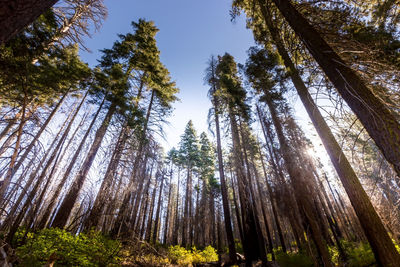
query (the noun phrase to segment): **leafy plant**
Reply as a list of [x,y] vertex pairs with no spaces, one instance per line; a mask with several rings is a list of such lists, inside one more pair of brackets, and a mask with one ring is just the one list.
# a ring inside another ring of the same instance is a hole
[[280,251],[276,254],[277,263],[278,262],[280,267],[289,267],[293,266],[302,267],[309,267],[313,266],[313,263],[311,259],[306,255],[302,253],[287,253],[287,254]]
[[210,246],[205,247],[201,254],[204,260],[204,262],[209,262],[218,261],[218,255],[216,249],[209,245]]
[[212,262],[218,260],[218,255],[216,249],[211,246],[204,247],[204,250],[199,250],[194,246],[190,251],[178,245],[175,246],[170,246],[168,255],[171,261],[171,263],[180,265],[185,266],[189,266],[192,264],[196,264],[206,262]]
[[347,266],[353,267],[368,266],[374,266],[375,260],[375,258],[371,248],[369,244],[367,243],[353,243],[345,241],[342,241],[343,246],[348,256],[348,259]]
[[176,246],[170,246],[169,249],[169,258],[170,258],[172,263],[174,264],[183,265],[185,266],[191,264],[192,262],[193,261],[191,252],[182,247],[178,245],[174,245]]
[[44,229],[36,233],[28,233],[26,243],[15,250],[21,266],[43,266],[54,261],[54,266],[109,266],[113,264],[118,264],[119,260],[118,255],[121,246],[119,242],[114,240],[109,239],[102,235],[98,232],[92,231],[86,234],[81,233],[75,236],[68,232],[57,228]]

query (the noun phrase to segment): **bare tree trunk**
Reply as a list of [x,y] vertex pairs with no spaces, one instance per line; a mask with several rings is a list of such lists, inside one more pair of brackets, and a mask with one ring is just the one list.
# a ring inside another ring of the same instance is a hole
[[177,189],[176,199],[175,216],[174,228],[173,239],[173,244],[176,245],[178,244],[179,228],[179,194],[180,176],[180,169],[178,169]]
[[268,192],[269,197],[271,204],[272,209],[275,222],[277,228],[278,234],[280,240],[282,251],[287,254],[287,249],[285,243],[284,237],[282,231],[281,225],[279,221],[278,215],[276,207],[275,199],[273,198],[273,194],[271,186],[268,180],[268,178],[262,153],[260,147],[258,146],[259,153],[263,171]]
[[190,217],[189,213],[190,209],[189,208],[191,200],[191,171],[190,166],[188,166],[187,171],[186,185],[185,202],[183,218],[182,233],[182,246],[187,247],[188,243],[188,239],[189,231],[188,231],[190,220],[189,215]]
[[150,210],[148,219],[146,231],[145,236],[145,240],[148,242],[150,242],[151,236],[151,232],[153,219],[153,215],[155,202],[156,194],[156,190],[158,182],[157,178],[156,180],[155,178],[155,184],[153,190],[151,202],[150,206]]
[[[82,150],[85,143],[97,119],[98,116],[102,109],[103,105],[105,101],[105,98],[104,98],[90,124],[87,130],[73,156],[62,178],[53,195],[52,199],[46,208],[44,214],[38,223],[38,228],[41,229],[45,227],[48,220],[60,194],[76,162],[79,155]],[[51,223],[48,224],[51,225]]]
[[15,168],[15,164],[19,151],[23,128],[25,124],[26,120],[25,119],[26,110],[27,96],[25,92],[24,99],[24,103],[22,109],[22,115],[21,120],[18,127],[17,138],[13,153],[9,164],[7,172],[0,186],[0,206],[5,200],[6,194],[8,189],[9,189]]
[[[152,90],[150,101],[148,106],[147,111],[146,117],[144,123],[143,130],[139,137],[138,136],[139,141],[139,145],[137,151],[137,153],[133,165],[133,169],[132,173],[131,180],[123,197],[122,205],[120,207],[113,230],[112,229],[111,234],[115,236],[120,232],[120,228],[124,219],[128,205],[132,195],[131,187],[137,179],[138,173],[137,173],[140,165],[143,159],[142,158],[144,152],[146,137],[148,126],[149,120],[151,113],[154,100],[155,91]],[[142,87],[140,85],[140,90]],[[141,90],[138,92],[141,93]]]
[[280,121],[276,113],[275,106],[268,94],[265,99],[269,108],[281,148],[283,157],[290,177],[292,181],[296,197],[305,215],[306,222],[310,224],[312,233],[311,235],[322,259],[323,264],[327,267],[332,265],[327,246],[322,237],[321,229],[319,227],[316,218],[315,210],[313,208],[312,200],[309,199],[310,195],[307,189],[307,183],[305,183],[305,178],[303,173],[296,166],[293,156],[285,138]]
[[239,132],[237,122],[233,111],[231,109],[229,113],[230,120],[234,155],[234,159],[237,176],[239,198],[241,203],[241,211],[243,226],[243,234],[244,240],[243,247],[246,260],[247,264],[251,264],[255,260],[257,260],[261,258],[262,251],[261,250],[265,248],[259,248],[259,237],[257,232],[256,219],[254,215],[254,211],[250,199],[251,194],[248,188],[247,182],[246,175],[244,168],[243,156],[241,152]]
[[91,210],[85,223],[85,227],[84,228],[88,230],[92,227],[98,225],[101,217],[101,214],[104,208],[105,204],[107,198],[113,182],[118,164],[122,156],[124,146],[128,138],[127,130],[127,126],[125,123],[122,128],[110,161],[108,166],[98,193],[94,202]]
[[156,244],[157,239],[158,235],[158,227],[160,218],[160,214],[162,198],[162,193],[164,182],[164,174],[161,174],[161,183],[159,191],[158,202],[157,207],[155,220],[154,229],[152,237],[152,243],[155,244]]
[[78,174],[75,178],[57,213],[51,227],[57,227],[62,228],[66,225],[68,218],[70,214],[85,180],[94,160],[98,150],[104,137],[113,115],[116,109],[116,104],[112,102],[107,113],[101,125],[97,131],[94,140]]
[[[287,0],[274,1],[295,31],[305,40],[311,37],[312,42],[306,41],[305,44],[346,101],[357,115],[371,136],[383,152],[387,160],[393,164],[396,171],[400,176],[400,146],[396,140],[400,140],[400,126],[385,106],[370,90],[356,74],[339,57]],[[294,85],[318,133],[356,212],[365,233],[377,259],[383,265],[391,266],[400,261],[400,256],[396,250],[387,232],[354,171],[318,109],[284,47],[277,30],[273,25],[263,4],[261,5],[266,23],[273,37],[279,53],[282,57],[286,66],[289,70]],[[294,17],[298,17],[304,26],[299,26],[301,23],[293,21]],[[374,108],[368,111],[368,106]],[[390,144],[393,140],[397,144]],[[311,44],[315,41],[320,43]],[[375,115],[379,118],[374,119]],[[390,129],[391,134],[388,135]]]
[[[221,186],[222,200],[224,216],[225,229],[228,243],[229,255],[230,262],[234,264],[236,261],[236,252],[235,245],[232,228],[230,211],[228,198],[227,187],[225,179],[224,169],[223,167],[224,161],[223,163],[222,153],[220,131],[219,118],[218,111],[219,113],[218,101],[214,98],[214,113],[216,132],[217,145],[218,167]],[[216,96],[213,97],[216,98]]]
[[[4,180],[2,185],[0,187],[0,206],[4,200],[5,194],[8,189],[10,183],[15,174],[21,166],[39,138],[63,102],[68,93],[65,93],[54,108],[40,129],[35,135],[33,139],[26,149],[24,153],[20,158],[17,163],[15,163],[16,159],[15,155],[14,163],[9,165],[9,169]],[[22,135],[22,127],[25,122],[25,115],[22,116],[19,132],[20,130]],[[20,134],[18,134],[17,141],[18,147],[20,140]]]
[[34,21],[38,17],[48,9],[52,7],[58,0],[43,0],[39,1],[35,0],[15,0],[13,1],[1,0],[0,5],[0,44],[8,41],[18,33],[25,27]]
[[[36,169],[36,170],[32,172],[21,193],[16,201],[15,201],[13,206],[9,212],[6,221],[2,227],[6,226],[11,223],[14,217],[15,213],[23,200],[25,196],[25,192],[29,191],[34,180],[36,180],[35,186],[31,189],[31,193],[28,194],[28,200],[25,202],[28,202],[33,199],[34,195],[35,195],[39,185],[42,183],[48,170],[53,163],[54,159],[58,157],[60,149],[64,143],[65,139],[69,132],[71,126],[76,115],[79,110],[79,107],[73,117],[71,121],[69,116],[67,117],[54,140],[50,146],[43,160]],[[36,177],[42,166],[42,164],[52,149],[57,140],[58,140],[58,144],[53,151],[48,159],[44,168],[43,168],[39,177]],[[59,140],[58,138],[64,127],[69,120],[70,122],[63,134]],[[31,198],[30,196],[33,191],[33,195]],[[20,222],[13,224],[19,224]]]
[[236,220],[238,225],[238,229],[241,242],[243,245],[244,240],[242,223],[240,214],[239,207],[237,200],[237,196],[233,180],[233,175],[231,170],[231,186],[233,195],[232,196],[234,203],[235,208]]
[[[400,176],[400,125],[398,120],[383,101],[377,97],[356,72],[349,67],[344,61],[320,35],[306,19],[292,4],[290,0],[272,0],[276,5],[289,24],[302,41],[346,102],[357,116],[369,134],[383,153],[385,157],[393,166],[398,175]],[[369,236],[370,241],[376,243],[371,245],[378,262],[386,266],[396,265],[400,260],[400,256],[390,239],[383,229],[379,225],[379,232],[384,236],[379,240],[375,240]]]
[[169,224],[170,217],[171,203],[172,183],[172,179],[173,175],[172,168],[171,166],[170,177],[169,187],[168,194],[167,211],[165,219],[164,230],[163,244],[168,244],[168,236],[169,228],[167,227],[171,226]]

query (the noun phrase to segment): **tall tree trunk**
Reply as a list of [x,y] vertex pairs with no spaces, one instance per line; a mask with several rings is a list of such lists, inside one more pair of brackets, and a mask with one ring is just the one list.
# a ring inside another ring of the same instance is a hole
[[13,1],[1,0],[0,5],[0,44],[7,42],[9,40],[22,30],[25,27],[31,23],[43,13],[48,9],[52,7],[59,0],[43,0],[39,1],[35,0],[15,0]]
[[189,215],[191,198],[191,171],[190,166],[188,166],[187,171],[186,185],[185,202],[183,218],[182,233],[182,246],[187,247],[188,243],[188,238],[189,234],[188,230],[190,221]]
[[309,223],[312,231],[311,235],[313,239],[325,267],[332,266],[332,264],[328,250],[327,245],[323,240],[321,231],[316,220],[316,216],[310,194],[307,189],[307,184],[303,173],[296,165],[290,148],[284,135],[280,120],[277,115],[276,109],[269,95],[265,99],[270,111],[280,145],[282,150],[282,154],[290,177],[292,181],[296,197],[304,213],[306,221]]
[[171,225],[169,224],[170,218],[171,202],[172,184],[172,180],[173,176],[172,167],[171,165],[170,176],[170,178],[168,194],[167,211],[165,220],[164,229],[163,244],[167,244],[168,242],[167,243],[169,228],[167,228]]
[[[47,190],[52,179],[51,178],[54,173],[57,163],[61,155],[66,138],[69,132],[70,127],[67,127],[66,132],[59,141],[59,143],[56,148],[55,148],[46,165],[31,191],[28,195],[27,199],[24,204],[15,220],[13,221],[13,225],[7,235],[6,242],[11,243],[22,221],[25,216],[27,217],[27,223],[26,228],[28,232],[29,227],[30,228],[35,216],[43,201],[44,196]],[[42,191],[37,198],[35,204],[32,203],[38,192],[41,184],[45,182]],[[55,161],[48,177],[45,180],[45,176],[48,168],[49,168],[53,161]]]
[[[144,205],[143,212],[143,216],[141,224],[140,229],[138,228],[137,232],[139,233],[138,236],[141,239],[145,238],[143,236],[143,235],[145,231],[146,221],[150,199],[150,195],[149,190],[150,192],[150,187],[151,177],[149,177],[149,180],[146,186],[145,193],[146,191],[144,200],[143,198]],[[139,228],[139,223],[138,226]]]
[[[3,182],[3,183],[0,188],[0,204],[4,201],[5,194],[8,189],[10,183],[15,174],[21,166],[30,152],[53,117],[63,102],[65,98],[67,95],[67,93],[65,93],[54,108],[44,123],[36,134],[31,142],[25,150],[25,151],[18,161],[14,164],[10,165],[9,169]],[[23,114],[21,122],[25,122],[25,116]],[[19,144],[19,141],[20,137],[17,137],[17,144]],[[14,161],[14,163],[16,159],[15,157]],[[21,129],[20,129],[22,132],[22,127]]]
[[175,212],[174,227],[173,240],[173,244],[176,245],[178,244],[179,228],[180,223],[179,222],[179,194],[180,176],[180,169],[178,168],[177,186],[176,203]]
[[250,264],[255,260],[257,260],[261,258],[262,251],[261,250],[265,248],[259,248],[259,237],[257,232],[256,219],[254,215],[253,207],[249,199],[251,195],[248,188],[246,176],[243,159],[241,151],[240,142],[239,132],[237,122],[233,111],[231,109],[229,113],[230,120],[234,155],[234,159],[237,176],[238,188],[238,192],[241,205],[243,228],[243,234],[244,240],[243,247],[247,265]]
[[19,151],[22,136],[23,128],[26,122],[25,116],[26,112],[26,110],[27,96],[25,92],[24,97],[24,101],[22,109],[22,115],[21,120],[18,127],[17,134],[17,138],[14,149],[8,168],[7,172],[0,186],[0,206],[5,200],[6,195],[7,191],[8,190],[12,180],[13,175],[15,168],[15,162],[16,162]]
[[[217,145],[218,167],[219,174],[221,186],[222,200],[224,216],[225,229],[228,243],[229,255],[230,262],[234,264],[236,261],[236,252],[234,239],[233,234],[231,221],[231,217],[229,205],[227,188],[224,171],[223,164],[224,164],[222,154],[221,140],[220,131],[219,118],[218,111],[219,113],[218,101],[214,98],[214,113],[216,133]],[[213,97],[216,98],[216,96]]]
[[[259,205],[260,205],[263,218],[268,241],[267,248],[268,246],[268,251],[272,256],[272,260],[275,261],[275,254],[273,250],[273,242],[271,234],[271,228],[269,225],[268,219],[266,214],[267,214],[265,206],[262,200],[263,198],[261,187],[260,185],[258,172],[255,165],[254,159],[252,159],[252,163],[254,170],[253,170],[255,175],[254,180],[255,178],[256,182],[257,189],[252,189],[257,192],[254,192],[255,196],[254,195],[255,200],[253,201],[259,200]],[[271,207],[273,205],[272,201],[271,203]]]
[[295,237],[298,248],[302,250],[307,247],[306,241],[304,237],[303,231],[301,226],[302,222],[299,205],[297,201],[285,180],[284,175],[281,168],[278,167],[279,159],[275,147],[273,146],[274,140],[271,129],[271,125],[267,124],[262,115],[259,107],[257,105],[257,111],[260,121],[267,146],[268,152],[270,156],[270,160],[275,176],[283,188],[283,194],[288,197],[284,199],[286,205],[293,207],[287,213],[294,237]]
[[164,174],[161,174],[161,183],[159,191],[158,201],[155,220],[154,227],[154,229],[152,237],[152,243],[155,244],[156,244],[157,239],[158,235],[158,229],[160,217],[161,204],[162,200],[162,193],[164,182]]
[[[398,123],[382,102],[378,99],[355,73],[351,70],[297,11],[288,0],[273,0],[276,4],[292,27],[304,41],[310,52],[315,58],[346,101],[361,121],[371,136],[383,152],[387,160],[393,164],[397,173],[400,174],[400,127]],[[396,250],[386,230],[362,186],[358,178],[317,107],[289,56],[261,0],[260,1],[266,23],[277,46],[278,51],[290,73],[294,85],[336,170],[357,215],[378,262],[386,266],[395,266],[395,263],[400,262],[400,255]],[[370,117],[374,113],[378,118]]]
[[278,215],[276,207],[275,199],[273,198],[273,194],[271,186],[268,180],[268,178],[262,153],[260,147],[258,146],[257,148],[259,152],[260,160],[261,162],[264,175],[269,197],[271,204],[273,215],[277,229],[279,238],[280,240],[282,251],[287,254],[287,249],[285,243],[284,237],[282,231],[281,225],[279,221]]
[[62,228],[66,225],[68,218],[70,214],[85,180],[94,160],[98,150],[105,135],[113,115],[116,109],[116,103],[111,103],[107,113],[100,127],[96,132],[93,142],[80,169],[64,199],[61,204],[59,209],[52,224],[52,227],[57,227]]
[[[124,194],[122,204],[120,207],[113,230],[112,229],[111,234],[115,236],[120,232],[120,228],[124,219],[128,205],[132,195],[132,187],[133,183],[138,180],[137,179],[139,167],[143,159],[142,158],[144,151],[149,120],[151,113],[154,100],[155,92],[156,91],[152,90],[151,96],[147,111],[146,117],[144,123],[143,130],[138,138],[139,144],[133,166],[132,171],[131,179],[128,186],[126,191]],[[141,95],[141,90],[139,92]],[[139,87],[142,88],[142,86]]]
[[116,170],[123,153],[123,149],[128,138],[127,130],[127,126],[125,123],[122,128],[110,161],[108,166],[102,183],[100,187],[99,191],[93,204],[93,207],[90,212],[84,228],[89,230],[92,227],[98,225],[101,217],[101,214],[104,209],[105,204],[114,179]]
[[[68,135],[74,121],[86,97],[86,94],[75,111],[72,115],[72,119],[70,116],[67,117],[54,140],[56,141],[59,135],[63,129],[66,123],[69,121],[68,125],[64,132],[60,138],[57,145],[51,154],[39,176],[40,177],[36,177],[36,176],[40,169],[42,164],[40,164],[36,170],[30,176],[24,187],[24,192],[28,192],[35,178],[36,178],[36,184],[31,191],[31,195],[33,191],[33,196],[35,195],[38,187],[44,180],[48,169],[53,165],[53,161],[59,156],[59,151],[61,150],[64,143]],[[10,211],[8,215],[9,219],[13,217],[24,197],[24,194],[21,194],[18,198],[13,207]],[[53,142],[49,149],[49,153],[52,148]],[[33,199],[33,197],[30,198]]]
[[[0,142],[7,136],[13,127],[16,123],[21,117],[23,109],[21,109],[15,114],[13,118],[9,118],[8,121],[7,125],[4,127],[0,133]],[[0,154],[1,156],[1,152]],[[25,115],[26,117],[26,114]]]
[[237,220],[239,234],[242,245],[244,242],[244,237],[242,223],[240,214],[239,207],[237,199],[237,196],[233,180],[233,176],[232,171],[230,171],[231,175],[231,180],[232,196],[235,208],[236,222]]
[[81,152],[88,137],[101,111],[105,101],[105,97],[99,107],[88,128],[80,143],[73,156],[59,184],[56,189],[56,190],[53,194],[52,199],[45,210],[44,214],[38,223],[38,228],[41,229],[45,227],[48,220],[60,194],[79,156],[80,152]]
[[145,236],[145,240],[148,242],[150,242],[151,236],[152,225],[153,219],[154,208],[156,196],[156,192],[158,181],[159,180],[155,179],[155,184],[153,190],[151,202],[150,206],[150,210],[147,224]]
[[[385,103],[379,98],[373,92],[365,83],[358,74],[347,65],[344,61],[320,35],[301,13],[293,6],[290,0],[273,0],[273,1],[287,21],[291,27],[300,38],[333,84],[352,110],[357,116],[365,128],[382,152],[385,157],[393,166],[398,175],[400,176],[400,125],[394,114],[390,111]],[[385,266],[391,266],[400,262],[400,256],[397,252],[390,238],[386,238],[387,235],[379,229],[379,232],[384,235],[384,240],[377,241],[377,244],[371,244],[378,261]],[[258,1],[263,4],[263,0]]]

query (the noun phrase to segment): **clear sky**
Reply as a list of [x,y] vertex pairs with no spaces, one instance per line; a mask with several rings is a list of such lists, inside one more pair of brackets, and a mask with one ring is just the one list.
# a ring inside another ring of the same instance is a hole
[[117,38],[117,34],[131,31],[130,21],[136,21],[140,18],[153,21],[160,30],[156,37],[161,56],[161,60],[167,67],[180,90],[179,97],[181,101],[174,104],[175,110],[169,121],[171,126],[165,126],[166,141],[161,141],[166,150],[177,144],[187,122],[192,119],[195,127],[199,133],[207,130],[207,116],[210,103],[207,97],[208,88],[203,83],[203,76],[207,61],[212,54],[219,55],[227,52],[234,56],[237,62],[244,63],[246,59],[246,50],[254,44],[251,31],[246,29],[244,15],[232,23],[229,14],[231,0],[204,0],[200,1],[188,0],[106,0],[105,3],[108,9],[109,15],[99,32],[85,42],[86,46],[92,50],[91,54],[82,51],[82,59],[92,66],[97,64],[96,60],[100,58],[99,49],[110,48]]

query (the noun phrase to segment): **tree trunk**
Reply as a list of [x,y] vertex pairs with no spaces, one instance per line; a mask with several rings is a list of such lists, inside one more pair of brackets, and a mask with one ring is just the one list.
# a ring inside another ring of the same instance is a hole
[[[357,115],[371,136],[383,152],[387,160],[393,164],[397,173],[400,174],[400,126],[390,112],[362,81],[340,58],[287,0],[273,0],[293,28],[301,37],[310,51],[346,101]],[[318,109],[284,47],[277,30],[273,25],[263,4],[261,4],[265,20],[279,52],[283,59],[286,66],[290,71],[291,78],[309,116],[312,121],[348,195],[376,257],[378,262],[386,266],[395,266],[395,263],[400,262],[400,255],[396,250],[387,232],[354,171]],[[377,115],[379,119],[370,118],[373,112]],[[292,21],[296,16],[297,22]],[[367,108],[372,107],[372,111]]]
[[[36,194],[37,188],[42,182],[44,180],[48,170],[59,155],[59,151],[61,150],[64,143],[68,135],[74,121],[86,97],[86,95],[82,100],[77,108],[73,114],[71,119],[69,115],[64,122],[59,132],[55,138],[56,141],[59,135],[63,129],[66,123],[69,121],[68,125],[61,137],[52,153],[47,161],[45,166],[41,172],[41,173],[37,179],[36,184],[32,190],[30,194]],[[31,174],[25,186],[23,191],[26,192],[29,190],[42,164],[36,169],[36,171]],[[8,215],[9,218],[12,218],[17,209],[24,197],[24,194],[21,194],[10,211]],[[48,151],[52,149],[53,142],[50,147]],[[30,198],[33,199],[33,196]]]
[[234,114],[232,110],[230,110],[229,113],[231,128],[233,146],[235,167],[236,168],[238,187],[238,192],[241,205],[243,228],[243,234],[244,240],[243,247],[247,265],[250,264],[255,260],[261,259],[262,249],[265,248],[260,248],[258,243],[259,239],[253,208],[249,198],[251,194],[248,189],[246,175],[244,169],[244,164],[240,146],[240,140],[237,122]]
[[[394,114],[390,111],[383,101],[375,95],[356,72],[350,68],[320,35],[306,19],[292,4],[290,0],[272,0],[276,5],[291,27],[300,38],[338,91],[349,106],[357,116],[365,128],[382,152],[385,157],[393,166],[398,175],[400,176],[400,125]],[[400,262],[400,256],[390,239],[379,229],[379,232],[384,235],[384,240],[375,245],[371,244],[378,261],[385,266],[391,266]]]
[[38,223],[38,228],[41,229],[45,227],[48,220],[60,194],[72,170],[87,139],[96,121],[98,116],[101,111],[105,101],[105,97],[99,107],[89,126],[78,147],[75,151],[75,152],[63,176],[52,197],[52,199],[45,210],[44,214]]
[[276,207],[275,199],[273,198],[273,194],[271,186],[268,180],[268,178],[263,158],[260,147],[258,145],[259,156],[260,154],[260,160],[261,162],[264,175],[269,197],[271,204],[272,209],[275,222],[277,228],[278,234],[280,240],[282,251],[287,254],[287,249],[285,243],[280,222],[279,221],[278,215]]
[[150,242],[151,237],[151,233],[153,217],[154,208],[156,195],[156,190],[158,182],[157,178],[156,180],[155,178],[155,184],[153,190],[151,202],[150,206],[150,210],[147,224],[145,236],[145,240],[148,242]]
[[11,155],[11,159],[8,168],[7,172],[0,186],[0,206],[5,200],[6,195],[7,191],[8,190],[12,180],[13,174],[15,170],[15,164],[19,152],[20,144],[22,136],[23,128],[26,122],[25,116],[26,112],[26,99],[27,97],[25,93],[24,98],[24,103],[22,109],[22,115],[21,120],[18,127],[17,134],[17,138],[13,154]]
[[155,220],[154,229],[152,237],[152,243],[155,244],[156,244],[157,239],[158,235],[158,227],[160,218],[160,214],[162,198],[162,193],[164,182],[164,174],[161,174],[161,183],[159,191],[158,202],[157,207]]
[[[154,100],[155,91],[152,90],[151,96],[147,111],[146,117],[144,123],[143,130],[139,137],[139,144],[136,155],[132,170],[131,180],[130,181],[126,191],[124,194],[122,204],[120,207],[116,220],[115,226],[113,230],[111,231],[114,236],[120,232],[120,228],[124,219],[125,214],[128,207],[128,203],[131,198],[132,194],[131,188],[133,184],[137,179],[137,172],[141,163],[143,159],[142,158],[145,146],[146,137],[148,126],[148,124],[151,113]],[[141,94],[141,89],[138,93]],[[140,85],[140,90],[142,87]]]
[[93,204],[93,207],[90,212],[84,228],[88,230],[92,227],[98,225],[102,214],[101,214],[104,209],[105,204],[114,179],[115,173],[119,162],[122,156],[124,146],[128,138],[127,130],[127,126],[128,125],[124,124],[121,129],[120,134],[114,149],[113,154],[110,161],[108,166],[102,183],[100,187],[99,191]]
[[1,0],[0,5],[0,44],[7,42],[9,40],[22,30],[25,27],[31,23],[43,13],[48,9],[52,7],[58,0],[43,0],[39,1],[35,0],[17,0],[11,1],[5,0]]
[[225,229],[227,237],[229,253],[229,258],[231,263],[234,264],[236,261],[236,252],[234,239],[233,234],[231,221],[231,217],[229,205],[227,188],[224,171],[223,164],[224,164],[222,156],[221,139],[220,135],[219,114],[218,116],[219,109],[218,105],[217,100],[214,100],[214,113],[216,133],[217,145],[218,167],[219,174],[221,185],[222,200],[224,216]]
[[265,99],[269,108],[270,112],[281,148],[283,157],[290,177],[292,181],[296,197],[305,216],[306,221],[310,224],[312,233],[311,235],[325,267],[332,266],[332,264],[326,243],[323,240],[321,231],[316,220],[316,215],[313,206],[310,193],[305,182],[304,174],[296,166],[296,162],[295,162],[289,146],[283,132],[281,124],[276,112],[275,106],[267,92],[265,92],[267,97]]
[[173,244],[176,245],[178,244],[179,228],[179,194],[180,176],[180,170],[178,166],[177,188],[176,201],[175,214],[174,227],[173,240]]
[[167,228],[171,225],[169,224],[170,218],[171,202],[172,184],[172,180],[173,176],[172,167],[171,165],[170,176],[169,187],[168,194],[167,211],[165,221],[164,229],[163,244],[167,244],[168,242],[167,243],[169,228]]
[[[5,196],[5,194],[11,181],[15,174],[21,166],[26,158],[30,152],[53,117],[63,102],[65,98],[67,95],[67,93],[65,93],[54,108],[44,123],[36,134],[31,142],[25,150],[24,154],[21,156],[17,163],[12,165],[10,164],[9,170],[7,173],[3,183],[0,188],[0,205],[3,201]],[[23,114],[22,117],[21,123],[26,121],[25,120],[25,116]],[[17,137],[17,144],[19,141],[19,137]],[[22,127],[20,130],[22,131]],[[1,11],[0,14],[2,14]],[[14,161],[16,160],[15,158]]]
[[95,135],[94,140],[82,165],[82,166],[74,180],[58,211],[52,224],[52,227],[57,227],[62,228],[66,225],[68,218],[70,214],[85,180],[94,160],[98,150],[104,137],[113,115],[116,109],[116,104],[112,102],[107,113],[101,125],[97,131]]

